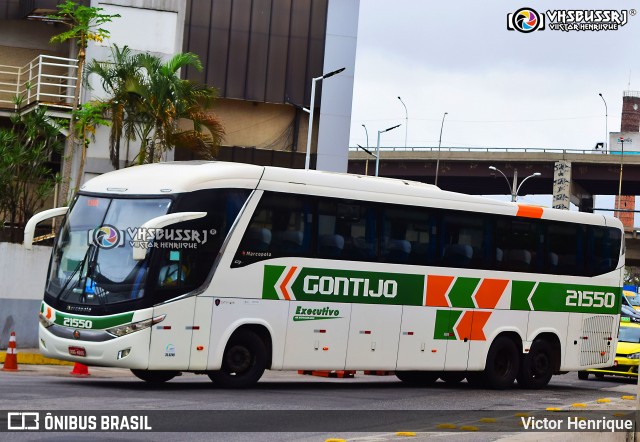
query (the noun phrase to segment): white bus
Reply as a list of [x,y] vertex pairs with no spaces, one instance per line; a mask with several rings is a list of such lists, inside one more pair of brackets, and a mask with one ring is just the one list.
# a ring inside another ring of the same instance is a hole
[[30,247],[36,222],[67,213],[52,254],[40,316],[40,350],[46,356],[91,365],[127,368],[144,381],[164,382],[183,372],[206,374],[222,387],[247,387],[258,381],[265,370],[393,370],[402,381],[426,385],[440,378],[448,382],[467,381],[495,388],[508,388],[516,379],[521,388],[545,387],[553,374],[613,364],[618,331],[624,250],[622,225],[616,218],[497,201],[444,191],[427,184],[391,179],[220,162],[181,162],[138,166],[105,174],[85,183],[69,208],[52,209],[32,217],[25,232],[25,247]]

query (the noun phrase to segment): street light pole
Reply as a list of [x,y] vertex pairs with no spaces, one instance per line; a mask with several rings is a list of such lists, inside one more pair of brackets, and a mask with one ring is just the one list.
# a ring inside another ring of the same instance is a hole
[[369,141],[367,128],[365,124],[362,124],[363,129],[364,128],[366,135],[366,143],[368,149],[369,147]]
[[309,111],[309,122],[307,142],[306,150],[305,163],[305,170],[309,170],[310,164],[310,153],[312,136],[314,112],[315,94],[316,82],[330,77],[340,73],[346,69],[344,67],[312,79],[311,95],[311,99]]
[[517,169],[514,169],[514,173],[513,184],[511,184],[505,174],[499,169],[493,166],[489,166],[489,169],[495,171],[499,172],[505,179],[507,182],[509,190],[510,188],[511,198],[511,202],[517,202],[518,193],[524,182],[530,178],[539,176],[541,175],[538,171],[524,178],[518,186],[518,174]]
[[381,131],[378,131],[377,141],[376,154],[376,162],[375,177],[379,176],[379,165],[380,151],[379,153],[380,145],[380,137],[381,133],[384,133],[395,129],[401,126],[401,124],[399,124]]
[[441,144],[443,128],[445,118],[448,113],[449,112],[444,112],[441,125],[438,148],[438,153],[436,165],[435,178],[435,183],[434,183],[437,187],[438,180],[439,164],[440,160]]
[[[376,155],[372,153],[367,149],[358,144],[357,143],[357,147],[361,149],[365,152],[371,156],[376,157]],[[369,159],[367,158],[365,161],[365,176],[369,175],[368,174],[368,163]]]
[[408,122],[408,114],[407,107],[399,95],[398,97],[397,97],[404,107],[405,111],[405,150],[407,146]]
[[605,106],[605,138],[604,142],[605,142],[604,148],[604,152],[608,154],[608,141],[609,137],[608,130],[608,112],[607,105],[606,101],[603,96],[600,92],[599,95],[602,99]]

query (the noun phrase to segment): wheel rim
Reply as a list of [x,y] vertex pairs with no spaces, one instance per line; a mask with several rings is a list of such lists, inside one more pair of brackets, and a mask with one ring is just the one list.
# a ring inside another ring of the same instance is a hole
[[549,371],[550,362],[546,354],[537,354],[532,364],[533,368],[533,377],[542,377],[546,376]]
[[227,353],[226,361],[227,369],[231,373],[241,374],[248,371],[252,364],[252,356],[250,351],[246,347],[238,345],[234,345],[236,346],[231,347]]

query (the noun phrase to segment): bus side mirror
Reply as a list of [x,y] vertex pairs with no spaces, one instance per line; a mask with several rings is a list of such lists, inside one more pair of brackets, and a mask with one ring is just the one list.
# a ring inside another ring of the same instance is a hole
[[135,238],[133,240],[133,260],[142,260],[146,257],[147,245],[155,236],[155,229],[160,229],[167,226],[185,221],[201,218],[206,216],[208,212],[181,212],[177,213],[169,214],[153,218],[146,222],[141,226],[137,230]]
[[70,207],[61,207],[43,211],[36,214],[30,218],[25,227],[24,234],[23,247],[28,250],[32,249],[34,235],[35,229],[37,224],[44,220],[59,216],[65,215],[68,211]]

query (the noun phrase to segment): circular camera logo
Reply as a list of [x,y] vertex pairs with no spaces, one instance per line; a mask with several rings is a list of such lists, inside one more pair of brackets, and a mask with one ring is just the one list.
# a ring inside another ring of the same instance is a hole
[[534,31],[538,29],[541,23],[542,19],[539,13],[534,10],[530,8],[521,8],[513,14],[513,27],[517,30],[524,33],[529,33]]
[[105,225],[101,227],[94,230],[93,235],[93,241],[98,247],[106,249],[110,249],[116,247],[120,242],[120,231],[116,228],[109,225]]

